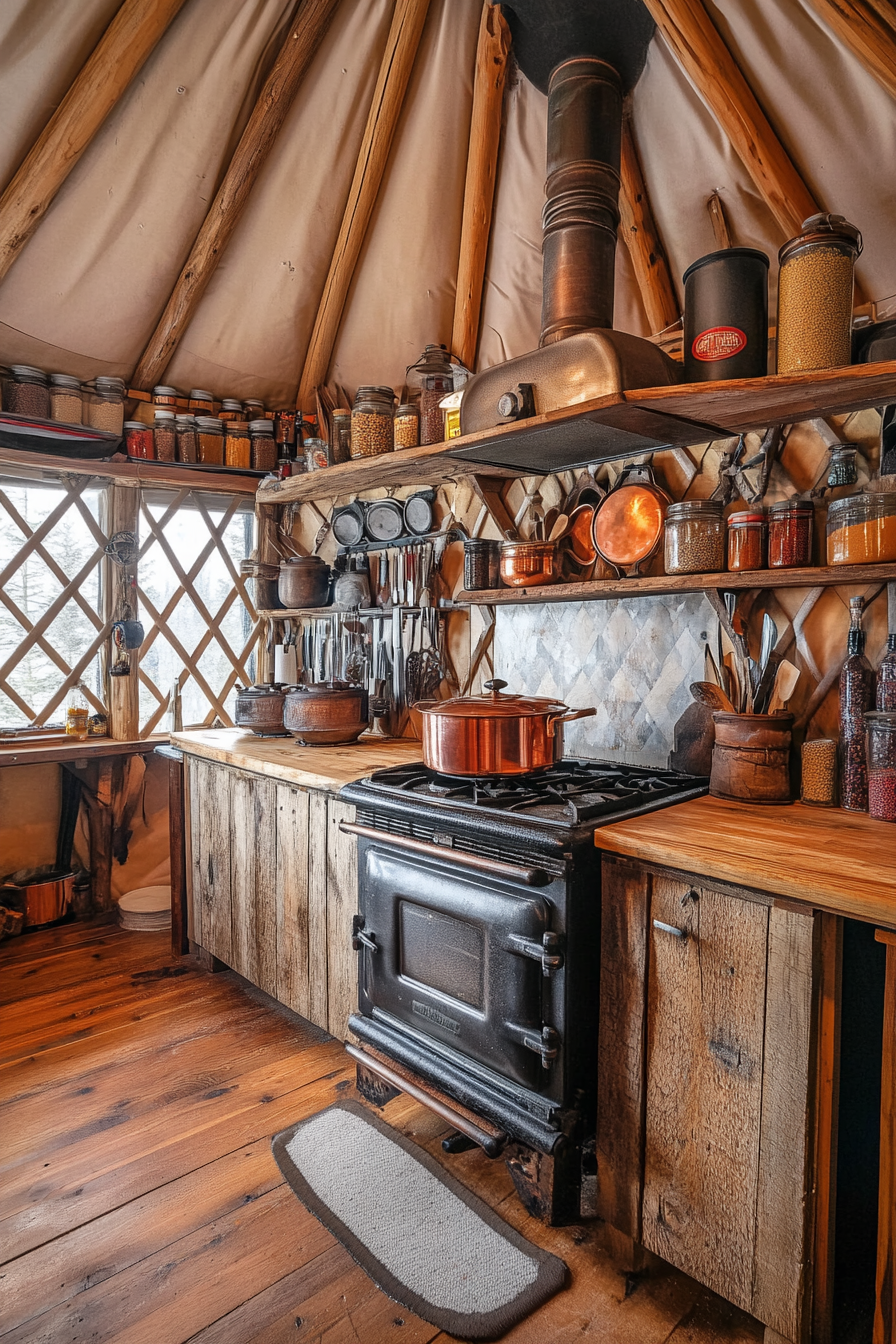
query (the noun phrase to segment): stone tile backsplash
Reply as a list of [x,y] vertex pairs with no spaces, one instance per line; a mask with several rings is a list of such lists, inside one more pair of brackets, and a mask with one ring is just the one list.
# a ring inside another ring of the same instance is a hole
[[705,633],[714,640],[717,620],[709,603],[702,593],[587,603],[563,603],[497,608],[494,657],[495,676],[506,679],[509,690],[559,698],[573,708],[595,705],[596,717],[571,723],[565,727],[565,754],[665,767],[673,744],[674,725],[691,702],[688,685],[703,678]]

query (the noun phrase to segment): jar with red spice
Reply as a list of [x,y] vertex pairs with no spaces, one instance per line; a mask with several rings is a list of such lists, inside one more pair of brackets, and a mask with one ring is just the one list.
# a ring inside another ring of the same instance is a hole
[[155,456],[159,461],[172,462],[176,461],[176,434],[175,413],[171,410],[160,409],[155,411],[154,422],[154,434]]
[[865,654],[865,632],[862,625],[863,601],[862,596],[850,599],[850,627],[848,635],[847,657],[841,671],[839,687],[840,748],[841,766],[841,804],[845,809],[864,812],[868,810],[868,781],[866,747],[866,717],[874,702],[874,673]]
[[812,565],[814,506],[809,500],[789,499],[770,505],[768,512],[768,565],[772,568],[803,568]]
[[727,566],[729,571],[749,571],[760,570],[766,567],[768,535],[768,524],[765,511],[761,509],[732,513],[727,520]]
[[140,460],[155,460],[155,452],[153,428],[141,422],[132,421],[123,423],[126,445],[126,451],[129,458]]
[[876,676],[876,710],[881,711],[896,711],[896,633],[890,633],[888,637],[887,652],[878,668]]
[[896,713],[871,711],[866,715],[867,733],[868,809],[872,818],[896,823]]

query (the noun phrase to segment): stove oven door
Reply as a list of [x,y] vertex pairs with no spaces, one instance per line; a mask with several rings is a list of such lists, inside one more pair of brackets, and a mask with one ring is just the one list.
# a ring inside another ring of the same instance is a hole
[[557,930],[551,930],[552,906],[531,888],[452,864],[448,853],[444,862],[389,849],[387,842],[360,842],[359,869],[363,931],[360,983],[360,1011],[370,1016],[375,1008],[449,1049],[531,1089],[552,1092],[560,1074],[558,1025],[545,1021],[545,1007],[562,1000],[562,956]]

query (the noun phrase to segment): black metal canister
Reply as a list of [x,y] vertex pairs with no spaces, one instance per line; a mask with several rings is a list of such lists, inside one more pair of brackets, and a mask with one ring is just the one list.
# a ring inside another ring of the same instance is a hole
[[684,369],[686,383],[766,376],[768,369],[768,277],[769,259],[765,253],[752,248],[731,248],[706,255],[692,264],[684,274],[685,299],[684,310]]

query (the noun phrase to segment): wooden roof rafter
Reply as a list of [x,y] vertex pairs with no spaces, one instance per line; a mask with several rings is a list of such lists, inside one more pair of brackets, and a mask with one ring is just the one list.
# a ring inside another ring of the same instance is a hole
[[896,6],[889,0],[811,0],[813,7],[834,32],[853,52],[867,70],[892,96],[896,98]]

